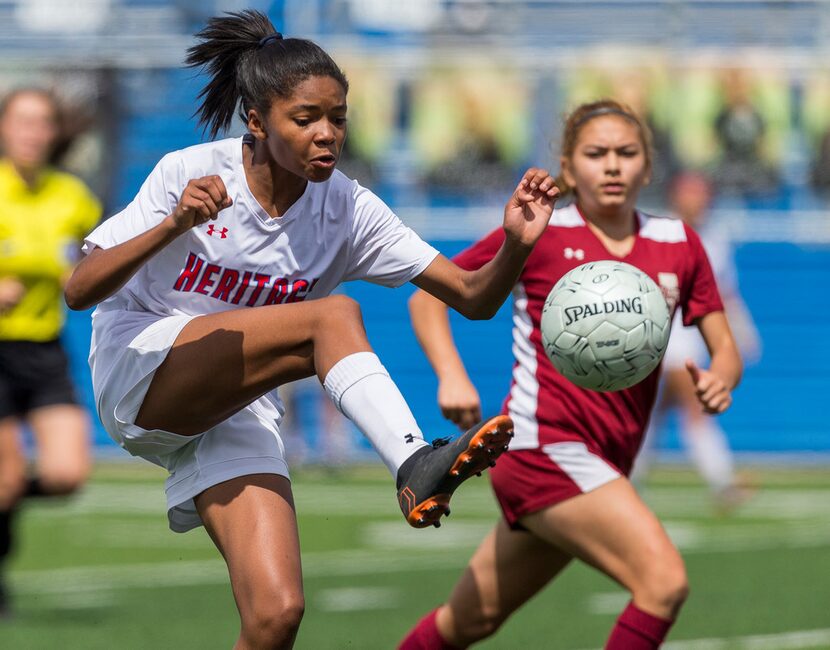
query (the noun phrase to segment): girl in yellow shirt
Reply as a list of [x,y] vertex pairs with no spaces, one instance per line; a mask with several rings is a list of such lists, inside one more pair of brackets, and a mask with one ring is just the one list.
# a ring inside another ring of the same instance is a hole
[[[0,290],[0,616],[9,615],[8,600],[2,581],[2,564],[11,547],[11,520],[16,504],[24,496],[70,494],[86,481],[90,466],[88,417],[76,400],[59,337],[64,319],[62,288],[83,237],[101,217],[101,205],[84,184],[76,178],[49,165],[60,131],[59,105],[47,91],[26,88],[12,92],[0,104]],[[20,439],[21,424],[25,421],[33,434],[37,452],[37,472],[32,478],[27,477],[26,461]]]

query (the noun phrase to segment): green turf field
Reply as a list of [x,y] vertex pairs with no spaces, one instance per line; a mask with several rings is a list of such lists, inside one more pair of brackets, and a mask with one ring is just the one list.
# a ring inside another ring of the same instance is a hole
[[[72,501],[28,505],[21,518],[21,545],[11,567],[10,582],[15,594],[16,617],[0,624],[0,647],[80,649],[230,648],[237,633],[237,619],[223,563],[201,529],[181,536],[168,531],[163,507],[162,476],[149,464],[101,464],[85,494]],[[755,499],[730,518],[713,516],[705,491],[687,471],[661,471],[648,486],[646,495],[686,557],[693,592],[667,646],[669,650],[830,648],[830,471],[806,470],[758,471],[763,487]],[[294,477],[303,546],[307,611],[296,646],[302,650],[348,649],[390,649],[415,620],[444,597],[473,549],[494,521],[497,512],[485,479],[467,483],[454,498],[453,517],[439,530],[409,530],[397,510],[391,481],[380,467],[348,469],[336,476],[313,470],[296,470]],[[550,587],[516,615],[484,648],[588,649],[600,647],[627,596],[606,578],[582,566],[572,566]]]

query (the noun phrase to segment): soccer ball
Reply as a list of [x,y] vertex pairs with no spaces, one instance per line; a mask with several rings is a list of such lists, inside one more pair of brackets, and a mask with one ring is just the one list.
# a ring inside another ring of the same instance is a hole
[[542,341],[548,357],[559,372],[578,386],[599,391],[615,391],[630,387],[642,380],[658,366],[667,346],[670,330],[669,310],[662,292],[653,280],[635,266],[617,261],[605,260],[583,264],[563,276],[550,291],[543,308],[541,320]]

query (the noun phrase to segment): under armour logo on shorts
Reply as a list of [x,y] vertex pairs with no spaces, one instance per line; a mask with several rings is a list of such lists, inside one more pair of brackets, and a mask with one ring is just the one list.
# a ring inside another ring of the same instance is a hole
[[585,256],[584,249],[575,249],[568,247],[564,249],[564,257],[567,259],[572,259],[583,260]]
[[227,238],[228,231],[230,230],[226,227],[216,228],[215,224],[210,224],[207,229],[207,234],[211,236],[217,236],[223,239]]
[[414,442],[414,435],[410,433],[411,434],[407,434],[404,436],[406,443],[410,443]]

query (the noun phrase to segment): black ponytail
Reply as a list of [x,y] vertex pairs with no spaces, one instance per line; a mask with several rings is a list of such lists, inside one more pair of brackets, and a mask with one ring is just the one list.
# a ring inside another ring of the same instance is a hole
[[187,49],[186,64],[190,67],[205,68],[211,78],[199,95],[201,104],[196,113],[199,117],[199,124],[208,131],[212,139],[229,127],[238,105],[240,118],[247,124],[247,111],[254,107],[264,118],[274,97],[289,97],[299,83],[312,76],[326,76],[336,79],[348,92],[348,83],[344,74],[327,53],[313,42],[303,39],[282,39],[267,16],[255,10],[244,10],[209,19],[207,26],[195,35],[201,42]]

